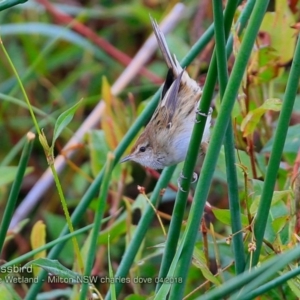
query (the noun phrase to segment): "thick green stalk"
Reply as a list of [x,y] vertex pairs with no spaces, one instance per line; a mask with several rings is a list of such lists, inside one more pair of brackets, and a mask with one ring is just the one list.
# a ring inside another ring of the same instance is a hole
[[[71,220],[74,227],[78,224],[88,207],[93,198],[95,197],[103,178],[103,172],[100,172],[85,194],[80,202],[74,211],[71,217]],[[46,271],[42,270],[39,274],[37,282],[38,283],[32,284],[25,298],[27,300],[36,299],[37,295],[45,280],[47,273]],[[60,253],[65,243],[60,243],[51,249],[47,257],[49,259],[56,259]],[[61,232],[59,237],[65,236],[69,231],[67,225],[66,225]]]
[[300,268],[298,267],[294,269],[293,270],[286,273],[259,287],[257,289],[251,290],[244,296],[243,295],[243,300],[248,300],[255,299],[256,297],[261,295],[265,293],[274,288],[277,288],[281,286],[287,281],[295,277],[300,274]]
[[[226,299],[228,295],[234,292],[238,292],[238,294],[234,296],[230,297],[230,299],[240,300],[249,299],[248,297],[249,291],[245,292],[244,291],[248,284],[252,285],[254,282],[256,286],[261,284],[273,276],[278,275],[278,271],[282,270],[284,268],[290,263],[295,260],[299,258],[300,254],[300,247],[295,247],[294,249],[287,251],[283,254],[276,256],[269,260],[265,262],[258,268],[243,273],[227,281],[226,283],[215,289],[198,298],[198,300]],[[172,299],[182,299],[180,298],[169,298]]]
[[256,242],[256,251],[254,252],[252,264],[254,267],[258,262],[260,253],[270,208],[274,189],[280,164],[285,141],[294,104],[298,88],[300,73],[300,46],[299,35],[298,38],[294,57],[289,76],[285,93],[283,103],[276,130],[272,150],[268,164],[267,171],[257,215],[254,225],[254,231]]
[[[245,257],[242,232],[241,214],[238,191],[238,184],[235,157],[235,148],[233,130],[231,121],[229,123],[225,135],[224,144],[226,167],[227,181],[228,185],[229,205],[231,216],[231,225],[233,237],[233,245],[235,266],[236,274],[243,273],[245,266]],[[218,0],[213,0],[214,22],[215,26],[216,48],[217,63],[218,73],[218,77],[220,89],[220,99],[222,100],[228,81],[228,70],[225,43],[226,40],[223,22],[222,3]]]
[[[87,256],[84,275],[87,277],[91,275],[91,271],[93,266],[97,247],[97,241],[99,234],[101,223],[105,209],[106,204],[107,196],[109,189],[110,181],[113,168],[113,164],[114,156],[110,153],[108,153],[106,166],[103,180],[97,205],[97,208],[95,216],[93,231],[92,230],[91,240]],[[88,283],[83,283],[80,294],[80,300],[86,299],[87,292],[89,287]]]
[[[138,250],[153,219],[155,212],[149,204],[146,210],[139,222],[134,235],[123,256],[122,260],[116,273],[114,278],[125,278],[128,274],[129,271],[132,266],[135,257]],[[170,180],[174,171],[177,166],[170,166],[172,167],[165,168],[161,174],[160,179],[157,183],[153,192],[150,199],[151,203],[157,208],[157,202],[160,197],[161,190],[165,188]],[[118,296],[124,283],[116,280],[115,287],[116,291],[116,295]],[[111,299],[110,291],[106,296],[105,300]]]
[[35,136],[32,132],[27,134],[27,139],[24,146],[15,179],[12,185],[11,189],[4,212],[0,227],[0,254],[1,254],[7,231],[9,227],[10,222],[14,212],[15,207],[20,190],[23,180],[23,179],[32,149],[33,143]]
[[[65,197],[63,191],[59,178],[53,163],[55,161],[51,159],[51,163],[49,163],[49,166],[52,172],[54,180],[60,200],[61,200],[62,207],[66,220],[66,222],[70,232],[73,233],[74,231],[74,227],[72,223],[70,215]],[[78,268],[81,274],[83,273],[84,269],[83,259],[82,258],[77,238],[75,236],[73,237],[72,238],[73,249],[75,256],[75,260],[77,263]]]
[[[187,239],[188,243],[185,245],[176,270],[175,277],[182,277],[183,283],[179,284],[175,283],[172,287],[170,297],[172,299],[182,299],[188,272],[198,232],[199,227],[205,204],[209,191],[217,161],[224,137],[226,129],[229,123],[231,114],[238,91],[240,85],[259,29],[261,23],[268,5],[268,1],[264,0],[256,0],[252,13],[238,54],[226,89],[220,109],[220,113],[216,122],[212,137],[208,147],[208,149],[200,175],[200,178],[196,188],[195,195],[190,212],[187,228]],[[195,135],[199,130],[197,125],[201,125],[201,123],[194,126],[191,144],[198,137]],[[207,104],[201,101],[200,106],[200,111],[207,112],[208,110]]]
[[20,4],[27,2],[29,0],[4,0],[0,2],[0,11],[2,11],[6,9],[14,6]]

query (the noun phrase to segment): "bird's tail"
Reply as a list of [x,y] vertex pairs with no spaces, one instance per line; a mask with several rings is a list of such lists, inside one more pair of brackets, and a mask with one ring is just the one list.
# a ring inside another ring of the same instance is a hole
[[155,35],[157,39],[158,45],[163,55],[165,61],[170,70],[171,68],[176,78],[181,74],[183,69],[182,68],[176,58],[175,55],[172,57],[165,39],[164,35],[159,28],[157,23],[150,15],[152,25]]

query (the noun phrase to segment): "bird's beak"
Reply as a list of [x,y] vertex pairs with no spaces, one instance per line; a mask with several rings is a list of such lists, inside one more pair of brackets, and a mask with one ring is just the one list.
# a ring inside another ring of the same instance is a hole
[[127,155],[129,156],[125,156],[122,160],[121,158],[120,162],[121,163],[131,160],[131,155]]

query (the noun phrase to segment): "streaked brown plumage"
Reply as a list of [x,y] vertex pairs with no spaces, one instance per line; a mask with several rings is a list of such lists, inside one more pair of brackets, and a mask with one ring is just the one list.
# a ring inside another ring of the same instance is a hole
[[[164,84],[160,102],[150,121],[142,133],[137,140],[130,154],[120,161],[123,162],[130,160],[140,163],[142,165],[156,169],[161,169],[165,167],[179,163],[185,159],[192,131],[194,125],[196,109],[200,100],[202,89],[194,80],[190,78],[186,70],[181,67],[175,56],[172,57],[169,50],[163,34],[158,27],[157,22],[151,19],[152,24],[159,46],[169,70]],[[211,117],[211,113],[209,113],[202,140],[202,142],[208,142],[210,132],[209,132]]]

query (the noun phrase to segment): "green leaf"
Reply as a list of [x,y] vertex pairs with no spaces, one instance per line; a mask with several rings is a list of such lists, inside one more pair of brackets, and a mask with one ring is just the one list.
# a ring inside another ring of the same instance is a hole
[[243,132],[243,136],[245,137],[252,134],[257,128],[257,126],[261,118],[264,114],[265,112],[270,110],[275,111],[280,111],[280,110],[282,106],[282,101],[279,99],[274,98],[266,100],[260,107],[259,107],[249,112],[243,120],[241,124],[241,129]]
[[124,298],[126,300],[146,300],[150,298],[148,296],[144,296],[133,294],[131,295],[130,295]]
[[31,265],[40,267],[47,271],[47,272],[60,277],[60,278],[64,278],[68,279],[68,283],[73,284],[82,282],[82,276],[79,274],[73,271],[68,269],[61,264],[58,260],[52,260],[45,258],[40,258],[35,260],[31,261],[24,265],[24,268]]
[[[288,286],[289,286],[298,299],[300,298],[300,285],[298,281],[300,280],[298,278],[294,278],[292,279],[287,281]],[[285,272],[280,272],[281,275],[285,274],[283,273]]]
[[193,254],[193,264],[201,270],[203,276],[208,280],[213,283],[217,286],[220,286],[221,284],[219,280],[212,274],[208,267],[206,263],[206,259],[205,259],[203,251],[198,250],[200,249],[195,248]]
[[[110,150],[103,130],[93,130],[88,133],[87,137],[89,145],[90,153],[91,158],[90,163],[93,175],[96,177],[99,172],[101,171],[107,160],[107,154]],[[114,168],[114,169],[112,173],[112,179],[115,181],[119,181],[119,179],[121,175],[122,166],[121,164],[117,164]],[[131,176],[128,176],[128,181],[130,177]]]
[[261,85],[261,84],[270,82],[273,78],[279,77],[283,70],[282,66],[278,65],[279,56],[277,55],[272,47],[265,47],[258,49],[257,56],[258,56],[257,61],[257,70],[255,67],[252,71],[251,82],[252,82],[257,85]]
[[275,54],[279,56],[279,64],[283,65],[290,61],[293,57],[296,37],[295,30],[291,27],[296,21],[287,1],[285,0],[275,0],[275,12],[267,12],[264,17],[260,30],[268,33],[270,41],[270,46],[274,50]]
[[277,218],[276,218],[272,221],[272,225],[275,232],[276,233],[278,233],[286,226],[289,219],[288,220],[288,216],[282,216]]
[[21,300],[21,299],[15,291],[14,288],[10,285],[2,281],[2,283],[0,285],[0,299],[11,300]]
[[[211,208],[214,215],[218,220],[224,224],[231,226],[231,217],[230,210],[226,209]],[[241,213],[242,226],[245,227],[249,225],[248,223],[248,219],[246,215],[242,214]]]
[[[250,177],[253,176],[252,171],[250,159],[248,154],[244,151],[239,150],[237,156],[237,150],[235,154],[236,160],[235,158],[237,165],[238,165],[236,169],[237,171],[238,183],[240,187],[244,187],[244,176],[243,169],[245,169],[247,173],[250,173]],[[227,183],[226,166],[224,147],[222,147],[220,152],[219,155],[216,169],[214,175],[215,178],[223,182]],[[262,175],[259,169],[257,167],[257,176],[259,177]],[[241,163],[242,167],[240,165]]]
[[[285,190],[283,191],[274,191],[272,199],[272,206],[276,204],[278,202],[282,200],[284,203],[286,199],[291,193],[291,191],[289,190]],[[255,213],[256,215],[259,204],[260,199],[260,195],[256,195],[252,204],[251,203],[250,211],[253,216]]]
[[282,100],[280,99],[275,98],[271,98],[269,99],[268,99],[262,104],[260,108],[265,110],[265,111],[269,110],[276,111],[280,111],[282,106]]
[[264,186],[264,182],[260,180],[254,179],[252,179],[250,180],[251,184],[251,189],[253,193],[254,198],[256,196],[260,196],[262,192]]
[[79,101],[79,102],[74,105],[66,111],[61,114],[58,118],[55,125],[52,143],[51,147],[53,150],[54,145],[56,140],[64,129],[71,121],[77,109],[82,102],[82,100]]
[[126,213],[124,213],[106,228],[102,230],[101,231],[99,234],[97,244],[100,245],[105,245],[107,244],[108,236],[109,236],[111,241],[115,241],[113,240],[118,239],[124,234],[126,234],[127,230],[126,223]]
[[[59,234],[64,227],[66,223],[66,221],[65,217],[64,217],[47,212],[46,211],[43,215],[44,217],[47,229],[47,236],[48,234],[50,239],[55,239],[59,237]],[[68,240],[65,244],[63,249],[65,251],[61,251],[58,257],[58,259],[67,265],[72,264],[74,260],[74,257],[73,244],[71,240]],[[81,234],[77,237],[80,243],[83,239],[85,235]]]
[[286,205],[286,201],[281,200],[276,202],[277,203],[271,206],[270,213],[271,222],[270,224],[274,233],[276,236],[276,242],[278,242],[280,246],[285,245],[289,243],[291,239],[290,234],[291,234],[290,230],[291,226],[288,226],[290,219],[290,213]]
[[[59,299],[73,299],[72,296],[72,289],[63,287],[65,288],[58,289],[54,289],[46,292],[40,292],[37,297],[36,299],[39,300]],[[75,285],[74,287],[76,287]]]

